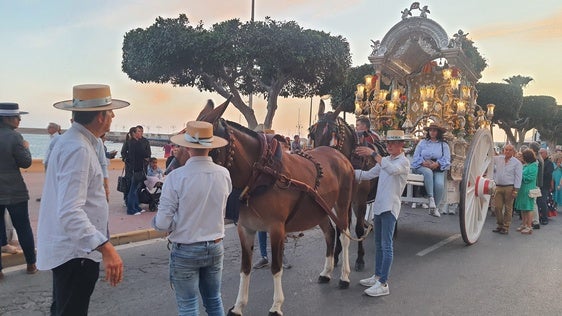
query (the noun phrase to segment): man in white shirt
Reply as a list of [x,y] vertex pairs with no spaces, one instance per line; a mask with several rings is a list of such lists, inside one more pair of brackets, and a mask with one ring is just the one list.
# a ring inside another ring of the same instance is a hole
[[358,147],[356,153],[361,156],[373,156],[377,162],[376,166],[367,171],[355,170],[356,181],[369,180],[379,176],[379,183],[375,200],[373,205],[374,215],[375,256],[375,273],[369,278],[360,280],[361,285],[369,287],[363,292],[370,296],[381,296],[389,294],[388,279],[393,258],[393,237],[396,221],[400,212],[401,203],[400,198],[405,187],[410,167],[410,163],[403,153],[404,142],[408,139],[401,130],[389,130],[386,137],[387,147],[390,156],[382,157],[375,151],[367,147]]
[[73,86],[73,100],[54,103],[55,108],[72,111],[74,121],[70,129],[59,137],[49,159],[38,221],[37,265],[40,270],[53,270],[53,300],[51,308],[51,315],[87,315],[89,302],[99,275],[99,263],[103,261],[106,281],[113,286],[121,282],[123,277],[123,263],[118,253],[109,241],[108,222],[109,215],[107,198],[103,185],[102,169],[96,152],[99,137],[109,130],[114,115],[112,110],[128,106],[129,102],[112,99],[109,86],[96,84]]
[[[208,155],[211,149],[226,146],[227,140],[213,135],[213,128],[210,123],[197,121],[187,123],[185,133],[171,137],[171,142],[183,146],[176,157],[180,164],[186,162],[184,166],[177,168],[167,176],[162,189],[158,211],[152,222],[152,226],[157,230],[170,232],[168,238],[172,244],[170,259],[170,281],[175,291],[179,315],[199,315],[199,303],[199,292],[208,315],[224,315],[221,293],[221,285],[224,250],[222,241],[224,237],[224,218],[227,199],[232,189],[231,179],[227,169],[214,163]],[[189,152],[189,156],[182,153],[185,146]]]
[[522,182],[522,165],[520,161],[514,157],[515,151],[514,145],[506,144],[503,149],[504,155],[494,156],[494,180],[496,184],[496,189],[494,197],[494,210],[497,223],[497,227],[492,231],[504,235],[508,234],[512,218],[513,206],[513,202],[517,195]]

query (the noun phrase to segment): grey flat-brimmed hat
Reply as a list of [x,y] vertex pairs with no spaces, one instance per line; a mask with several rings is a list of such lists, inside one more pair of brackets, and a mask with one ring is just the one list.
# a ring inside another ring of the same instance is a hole
[[0,116],[5,116],[9,117],[12,116],[16,116],[24,114],[28,114],[28,112],[22,111],[19,110],[19,106],[17,103],[7,102],[0,102]]
[[101,111],[117,109],[126,107],[130,105],[130,103],[126,101],[116,99],[112,99],[109,85],[99,84],[83,84],[81,85],[77,85],[73,87],[73,99],[64,101],[57,102],[53,106],[58,109],[72,111]]

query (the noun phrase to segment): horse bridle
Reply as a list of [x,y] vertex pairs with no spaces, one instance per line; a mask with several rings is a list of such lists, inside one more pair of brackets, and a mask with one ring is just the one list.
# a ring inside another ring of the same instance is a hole
[[[335,119],[328,118],[329,114],[327,113],[321,117],[318,121],[309,128],[309,135],[314,135],[319,127],[321,123],[326,125],[322,131],[322,135],[329,133],[335,132],[336,136],[336,142],[335,146],[330,146],[343,153],[343,145],[346,139],[345,130],[348,129],[353,138],[352,144],[357,144],[358,141],[357,136],[353,131],[353,129],[342,119],[338,117]],[[315,141],[316,141],[313,136],[309,136]],[[354,149],[352,147],[352,152]]]

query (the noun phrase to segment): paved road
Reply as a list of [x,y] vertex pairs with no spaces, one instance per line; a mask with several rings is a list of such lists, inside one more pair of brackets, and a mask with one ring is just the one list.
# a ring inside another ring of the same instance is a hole
[[[357,281],[372,274],[373,258],[373,242],[371,237],[366,243],[367,254],[366,271],[351,273],[352,284],[348,290],[338,290],[337,285],[338,270],[330,284],[317,284],[316,280],[323,264],[324,245],[320,231],[316,229],[305,232],[305,236],[294,243],[288,243],[286,254],[293,265],[292,269],[284,271],[285,315],[557,315],[562,315],[562,301],[560,297],[562,282],[561,262],[562,220],[553,219],[549,225],[527,237],[512,231],[506,236],[492,233],[495,223],[495,218],[488,218],[479,243],[466,247],[459,235],[457,216],[443,216],[439,219],[428,216],[423,210],[406,210],[401,215],[398,235],[395,246],[395,260],[390,279],[391,295],[374,299],[363,295],[363,288]],[[176,315],[175,302],[168,280],[168,253],[165,240],[154,240],[118,248],[126,263],[126,279],[119,287],[112,288],[100,279],[90,307],[90,315]],[[47,315],[50,302],[51,278],[49,271],[28,277],[21,269],[9,268],[5,279],[0,282],[0,315]],[[223,280],[223,297],[225,308],[231,307],[235,301],[239,277],[239,249],[235,228],[231,226],[227,229],[225,264]],[[244,315],[266,315],[272,301],[272,280],[270,271],[262,269],[252,273],[249,304]],[[356,245],[352,241],[352,261]],[[515,219],[514,227],[520,223]]]

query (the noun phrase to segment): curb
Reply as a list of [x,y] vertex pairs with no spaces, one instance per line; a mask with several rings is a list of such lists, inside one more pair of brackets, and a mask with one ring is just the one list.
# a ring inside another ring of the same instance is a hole
[[[154,230],[155,229],[142,229],[144,230],[139,230],[123,233],[112,235],[110,237],[110,242],[115,246],[153,239],[166,237],[167,233]],[[1,256],[2,264],[3,268],[6,268],[24,264],[26,264],[23,253],[20,249],[17,254],[12,254],[2,253]]]

